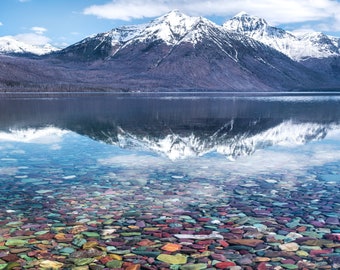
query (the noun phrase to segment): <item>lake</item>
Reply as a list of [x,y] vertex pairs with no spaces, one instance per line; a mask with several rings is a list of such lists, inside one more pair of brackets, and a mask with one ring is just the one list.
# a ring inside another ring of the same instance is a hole
[[0,96],[0,269],[261,269],[339,269],[340,263],[340,96],[335,94],[229,94],[187,93],[149,94],[135,93],[131,94],[7,94]]

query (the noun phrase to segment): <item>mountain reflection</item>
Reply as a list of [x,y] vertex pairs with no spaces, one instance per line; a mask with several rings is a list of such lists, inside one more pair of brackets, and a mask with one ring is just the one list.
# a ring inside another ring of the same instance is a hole
[[[172,160],[203,155],[210,153],[218,153],[233,159],[240,156],[253,154],[256,150],[275,145],[294,145],[324,138],[330,130],[337,129],[340,117],[339,98],[309,97],[304,98],[290,97],[232,97],[224,96],[214,97],[208,96],[188,97],[123,95],[104,95],[99,96],[44,98],[21,98],[1,99],[0,104],[0,128],[6,136],[18,136],[17,132],[8,132],[12,130],[43,129],[49,126],[61,130],[72,131],[96,140],[126,148],[149,150],[165,155]],[[39,138],[34,141],[39,142]]]

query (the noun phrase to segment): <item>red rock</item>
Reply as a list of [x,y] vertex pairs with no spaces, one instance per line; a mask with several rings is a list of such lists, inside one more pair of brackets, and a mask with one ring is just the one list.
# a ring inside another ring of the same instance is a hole
[[49,240],[53,239],[55,235],[51,233],[47,233],[45,234],[36,236],[35,238],[38,240]]
[[266,262],[261,262],[257,267],[256,269],[259,270],[267,270],[268,269],[266,265]]
[[215,264],[215,267],[219,269],[224,269],[228,267],[235,266],[237,265],[233,262],[229,261],[225,262],[222,262]]
[[325,235],[325,238],[329,240],[338,241],[340,241],[340,233],[336,233],[338,234],[329,234]]
[[241,245],[253,247],[257,247],[256,246],[263,243],[263,240],[253,239],[231,239],[227,241],[231,244],[240,245]]
[[211,218],[198,218],[197,221],[202,222],[207,222],[211,221]]
[[8,255],[1,257],[1,259],[7,262],[15,262],[19,260],[19,257],[17,255],[13,254],[8,254]]
[[325,249],[323,250],[311,250],[310,253],[311,256],[316,256],[324,254],[328,254],[333,252],[333,249]]
[[220,262],[227,261],[226,257],[222,254],[213,253],[212,255],[211,253],[211,258],[215,260],[222,261]]
[[202,241],[198,241],[197,244],[200,245],[209,245],[213,243],[215,241],[211,240],[200,240]]
[[218,243],[223,247],[228,247],[229,245],[229,243],[223,240],[219,240]]
[[105,257],[102,257],[98,260],[103,264],[109,263],[107,262],[114,260],[112,258],[108,256],[103,256]]

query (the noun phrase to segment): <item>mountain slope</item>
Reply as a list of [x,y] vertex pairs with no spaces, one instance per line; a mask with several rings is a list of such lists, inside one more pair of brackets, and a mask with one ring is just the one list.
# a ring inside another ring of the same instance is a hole
[[130,86],[150,89],[155,88],[164,89],[173,87],[181,89],[195,89],[241,91],[268,91],[300,89],[313,86],[320,80],[317,75],[274,49],[246,36],[232,33],[202,17],[190,17],[177,11],[173,11],[144,25],[113,29],[109,32],[100,34],[86,39],[55,54],[59,59],[71,61],[85,61],[97,62],[94,67],[113,73],[117,80],[113,81],[116,86],[123,87],[124,83]]
[[332,37],[328,37],[327,35],[320,33],[309,33],[294,35],[282,29],[271,26],[263,19],[255,16],[252,16],[244,12],[241,12],[234,17],[223,24],[224,29],[250,37],[263,43],[283,53],[292,59],[297,61],[301,61],[310,58],[323,58],[340,55],[339,39]]
[[43,46],[38,46],[27,44],[23,42],[16,40],[14,37],[10,36],[3,36],[5,37],[0,37],[0,54],[19,54],[23,55],[27,54],[38,55],[42,55],[50,53],[59,50],[51,45],[47,44]]

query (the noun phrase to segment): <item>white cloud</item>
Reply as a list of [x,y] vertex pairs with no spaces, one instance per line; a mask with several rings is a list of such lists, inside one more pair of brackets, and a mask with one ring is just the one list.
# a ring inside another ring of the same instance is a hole
[[34,31],[36,34],[41,34],[39,35],[45,34],[43,33],[47,31],[47,29],[43,27],[39,27],[35,26],[36,27],[32,27],[30,30]]
[[25,43],[28,44],[36,46],[43,46],[51,42],[51,39],[44,35],[44,34],[47,30],[47,29],[43,27],[35,26],[36,27],[32,27],[29,29],[35,33],[27,33],[19,34],[13,37],[17,40]]
[[41,46],[45,45],[51,41],[51,39],[45,36],[39,34],[33,33],[23,33],[25,34],[21,34],[14,36],[15,39],[24,43],[37,46]]
[[0,26],[3,26],[3,24],[4,23],[0,22]]
[[220,0],[210,1],[206,0],[202,1],[196,0],[147,0],[143,1],[135,0],[114,0],[102,5],[93,5],[85,9],[83,13],[87,15],[94,15],[101,18],[123,20],[128,20],[159,16],[173,9],[178,9],[189,15],[200,16],[224,16],[229,18],[243,10],[253,15],[265,18],[271,23],[275,25],[279,24],[298,23],[310,21],[315,22],[328,20],[334,21],[332,28],[340,21],[340,2],[331,0],[320,0],[316,1],[308,0],[287,0],[283,1],[273,0],[231,0],[233,1]]

